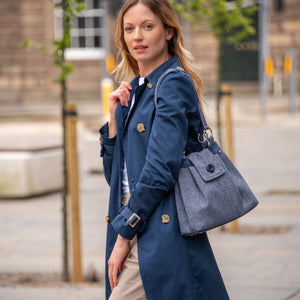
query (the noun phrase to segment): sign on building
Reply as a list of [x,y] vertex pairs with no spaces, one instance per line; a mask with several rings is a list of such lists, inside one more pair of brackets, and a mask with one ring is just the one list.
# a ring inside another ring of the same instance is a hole
[[253,17],[254,22],[256,29],[256,35],[248,38],[244,40],[233,44],[223,43],[222,48],[223,54],[221,60],[221,65],[222,71],[221,73],[223,81],[258,81],[258,52],[259,48],[258,37],[258,12],[256,12]]

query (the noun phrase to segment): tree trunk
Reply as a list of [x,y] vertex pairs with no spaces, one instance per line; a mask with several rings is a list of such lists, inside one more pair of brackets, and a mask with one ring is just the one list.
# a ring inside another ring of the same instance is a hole
[[[67,85],[65,77],[60,79],[61,91],[62,120],[63,134],[63,181],[62,204],[62,208],[63,230],[62,228],[63,234],[63,262],[62,281],[70,281],[69,274],[69,267],[68,234],[68,183],[67,162],[66,139],[66,131],[65,120],[64,107],[67,102]],[[66,0],[62,0],[63,18],[63,38],[65,41],[65,37],[70,21],[69,17],[66,14],[66,9],[68,4]],[[65,44],[62,50],[62,66],[65,61]]]
[[63,281],[69,281],[69,271],[68,238],[68,181],[67,164],[66,141],[66,128],[65,124],[64,105],[66,102],[65,94],[66,96],[66,81],[61,82],[62,96],[62,115],[63,137],[63,181],[62,204],[62,215],[63,223],[62,221],[63,231],[63,268],[62,277]]

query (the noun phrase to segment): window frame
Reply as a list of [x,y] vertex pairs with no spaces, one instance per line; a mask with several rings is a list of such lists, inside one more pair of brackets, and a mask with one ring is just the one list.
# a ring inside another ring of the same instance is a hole
[[[99,17],[99,26],[97,29],[96,27],[80,28],[72,25],[71,30],[71,38],[79,38],[83,33],[87,33],[86,35],[84,34],[85,38],[99,36],[101,40],[100,47],[74,47],[67,48],[65,52],[65,56],[66,60],[100,60],[105,58],[107,53],[106,49],[108,44],[106,31],[108,27],[107,12],[107,0],[101,0],[103,7],[92,9],[88,9],[79,14],[78,17],[74,18],[71,22],[77,22],[78,26],[78,18]],[[59,6],[54,9],[54,29],[55,39],[57,40],[62,38],[62,10]],[[100,18],[104,18],[101,23]],[[93,35],[93,33],[97,33],[97,35]]]

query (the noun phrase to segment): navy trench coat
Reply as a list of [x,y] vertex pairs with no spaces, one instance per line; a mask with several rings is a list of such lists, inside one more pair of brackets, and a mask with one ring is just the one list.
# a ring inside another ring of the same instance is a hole
[[[107,275],[107,263],[118,234],[130,240],[137,234],[140,271],[146,295],[148,300],[197,300],[225,300],[229,299],[206,234],[202,234],[192,237],[184,237],[180,235],[174,195],[174,187],[178,174],[184,152],[188,153],[199,149],[200,145],[197,141],[197,135],[200,125],[197,103],[198,99],[192,80],[186,73],[179,70],[168,74],[159,88],[157,109],[154,103],[154,93],[157,80],[166,69],[179,66],[178,58],[173,57],[155,70],[145,78],[145,84],[137,88],[139,76],[131,82],[132,87],[131,96],[135,93],[136,97],[134,105],[128,115],[128,108],[119,104],[115,113],[118,127],[118,132],[116,138],[108,138],[108,123],[100,129],[101,141],[101,156],[103,157],[104,171],[110,190],[107,236],[106,261],[106,300],[111,292]],[[120,199],[124,159],[125,157],[131,196],[127,205],[122,207]]]

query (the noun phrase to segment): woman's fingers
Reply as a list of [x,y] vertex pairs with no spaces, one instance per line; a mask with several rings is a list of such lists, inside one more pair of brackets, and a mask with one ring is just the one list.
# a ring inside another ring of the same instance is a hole
[[121,103],[122,106],[128,106],[128,103],[130,95],[128,90],[124,88],[125,89],[120,89],[117,94],[118,98]]
[[131,90],[132,88],[130,84],[130,83],[123,81],[120,83],[120,87],[124,87],[128,90]]
[[124,262],[129,252],[129,241],[123,238],[119,235],[116,242],[113,250],[108,262],[108,275],[111,288],[112,289],[117,285],[118,275],[118,271],[122,272]]
[[117,281],[118,269],[117,269],[112,265],[110,266],[109,264],[109,280],[111,289],[112,291],[117,284]]
[[122,272],[123,268],[123,263],[120,264],[120,265],[116,262],[115,262],[110,259],[108,263],[109,279],[110,284],[111,288],[111,291],[117,285],[118,275],[118,271]]
[[130,91],[132,88],[130,84],[126,82],[121,82],[121,83],[118,89],[117,89],[109,95],[109,105],[111,114],[114,114],[116,108],[119,102],[120,102],[122,106],[128,106],[128,102],[130,98]]
[[130,98],[130,91],[132,88],[130,84],[126,82],[121,82],[121,84],[119,88],[120,90],[120,101],[123,106],[128,106],[128,102]]

